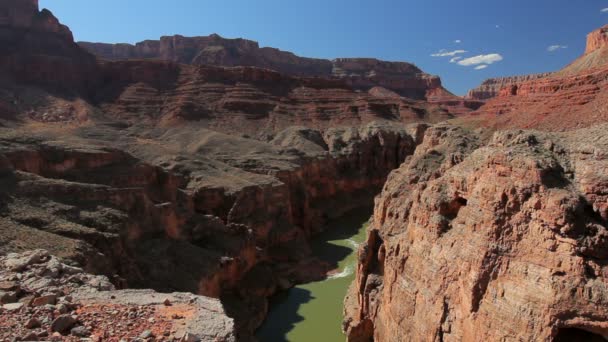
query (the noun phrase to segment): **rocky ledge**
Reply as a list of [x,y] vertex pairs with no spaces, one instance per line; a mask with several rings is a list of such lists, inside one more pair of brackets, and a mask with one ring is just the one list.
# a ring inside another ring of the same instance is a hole
[[80,341],[84,339],[92,341],[215,341],[235,341],[234,322],[226,316],[219,300],[185,293],[162,294],[149,290],[116,290],[108,278],[87,273],[81,268],[54,257],[44,250],[36,250],[18,254],[12,253],[0,258],[0,340],[15,341]]

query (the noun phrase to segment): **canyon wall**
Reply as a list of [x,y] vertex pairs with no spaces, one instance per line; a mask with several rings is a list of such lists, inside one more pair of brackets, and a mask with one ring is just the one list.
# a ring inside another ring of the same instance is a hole
[[[3,252],[43,248],[58,256],[78,261],[87,271],[109,275],[120,286],[155,289],[162,291],[185,291],[216,298],[222,297],[229,313],[236,319],[236,327],[243,338],[251,335],[265,317],[267,298],[283,286],[322,278],[333,267],[311,258],[308,242],[312,235],[322,231],[326,221],[369,203],[385,181],[387,174],[413,152],[416,142],[403,128],[372,123],[362,127],[332,128],[323,133],[307,128],[289,128],[267,144],[248,139],[220,135],[202,128],[171,128],[153,140],[143,136],[116,139],[107,128],[92,127],[82,130],[80,136],[96,136],[96,140],[84,140],[50,130],[39,136],[19,130],[0,129],[1,184],[6,191],[2,196],[0,226]],[[411,131],[418,134],[425,126],[413,126]],[[188,146],[178,147],[184,141]]]
[[469,91],[465,98],[477,100],[487,100],[498,96],[503,89],[517,87],[520,83],[547,77],[551,75],[551,73],[540,73],[542,74],[537,74],[495,78],[487,79],[478,87]]
[[80,46],[103,59],[115,61],[134,59],[151,59],[171,61],[183,64],[230,67],[235,66],[250,66],[274,70],[287,75],[303,77],[318,77],[342,79],[350,86],[355,89],[366,91],[376,86],[384,87],[403,96],[415,99],[425,99],[431,93],[443,88],[439,77],[426,74],[421,70],[412,64],[403,62],[388,62],[370,58],[340,58],[333,61],[300,57],[291,53],[272,48],[260,48],[257,42],[243,39],[227,39],[215,34],[202,37],[185,37],[181,36],[163,37],[158,41],[148,40],[133,45],[125,44],[112,44],[79,42]]
[[344,327],[351,341],[407,341],[589,340],[608,336],[606,301],[606,262],[605,243],[608,232],[608,209],[606,205],[608,178],[608,141],[604,126],[563,133],[543,133],[532,131],[501,131],[488,138],[487,134],[447,125],[436,126],[428,130],[422,144],[411,158],[389,177],[382,194],[378,197],[367,242],[360,250],[357,277],[346,300],[346,316]]

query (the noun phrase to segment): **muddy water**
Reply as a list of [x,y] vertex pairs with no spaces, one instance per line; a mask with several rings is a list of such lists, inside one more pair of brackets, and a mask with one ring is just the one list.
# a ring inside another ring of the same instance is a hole
[[272,300],[270,312],[264,324],[257,333],[257,338],[262,342],[279,342],[283,341],[298,342],[323,341],[324,342],[345,341],[345,336],[341,331],[343,300],[350,283],[354,280],[356,263],[357,246],[366,239],[366,225],[372,211],[362,210],[350,214],[331,223],[326,232],[318,236],[313,242],[313,250],[316,256],[338,267],[336,272],[325,280],[298,286],[277,296]]

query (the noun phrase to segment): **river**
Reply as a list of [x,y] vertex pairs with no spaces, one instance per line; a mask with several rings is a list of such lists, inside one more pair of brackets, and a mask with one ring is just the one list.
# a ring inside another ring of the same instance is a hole
[[266,320],[256,335],[260,342],[308,342],[312,341],[335,342],[344,342],[347,337],[340,331],[343,318],[343,301],[349,286],[354,279],[355,273],[358,245],[366,239],[366,226],[371,213],[369,210],[358,210],[330,223],[326,231],[315,238],[312,243],[313,253],[318,257],[332,264],[337,264],[337,270],[333,275],[322,281],[297,286],[272,298],[270,311]]

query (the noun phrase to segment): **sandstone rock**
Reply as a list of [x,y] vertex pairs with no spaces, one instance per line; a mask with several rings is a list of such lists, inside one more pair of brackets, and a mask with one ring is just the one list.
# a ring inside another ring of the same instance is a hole
[[33,332],[31,332],[26,335],[22,337],[21,336],[21,341],[38,341],[39,339],[37,334]]
[[28,329],[36,329],[42,326],[42,323],[36,318],[30,318],[27,322],[25,326]]
[[32,306],[38,306],[51,305],[55,305],[57,301],[57,296],[52,294],[48,294],[50,295],[45,295],[35,298],[32,302]]
[[24,305],[23,303],[8,303],[10,304],[6,304],[2,305],[2,308],[7,311],[11,312],[12,311],[18,311],[25,306]]
[[152,337],[154,336],[152,332],[153,331],[147,330],[143,332],[142,332],[139,337],[139,338],[143,339],[147,339]]
[[185,333],[180,339],[179,341],[182,342],[198,342],[202,340],[197,336],[193,334],[189,333]]
[[17,296],[15,292],[10,292],[0,291],[0,304],[8,304],[13,303],[17,301]]
[[46,251],[38,250],[22,256],[14,254],[8,255],[6,260],[4,262],[4,266],[8,268],[12,271],[22,271],[28,266],[35,264],[40,263],[44,261],[48,258],[48,254]]
[[51,327],[52,331],[57,332],[63,334],[68,332],[77,322],[71,315],[64,314],[59,316],[52,321]]
[[90,336],[90,332],[87,328],[82,326],[78,326],[71,329],[71,332],[70,332],[72,336],[81,337],[88,337]]

